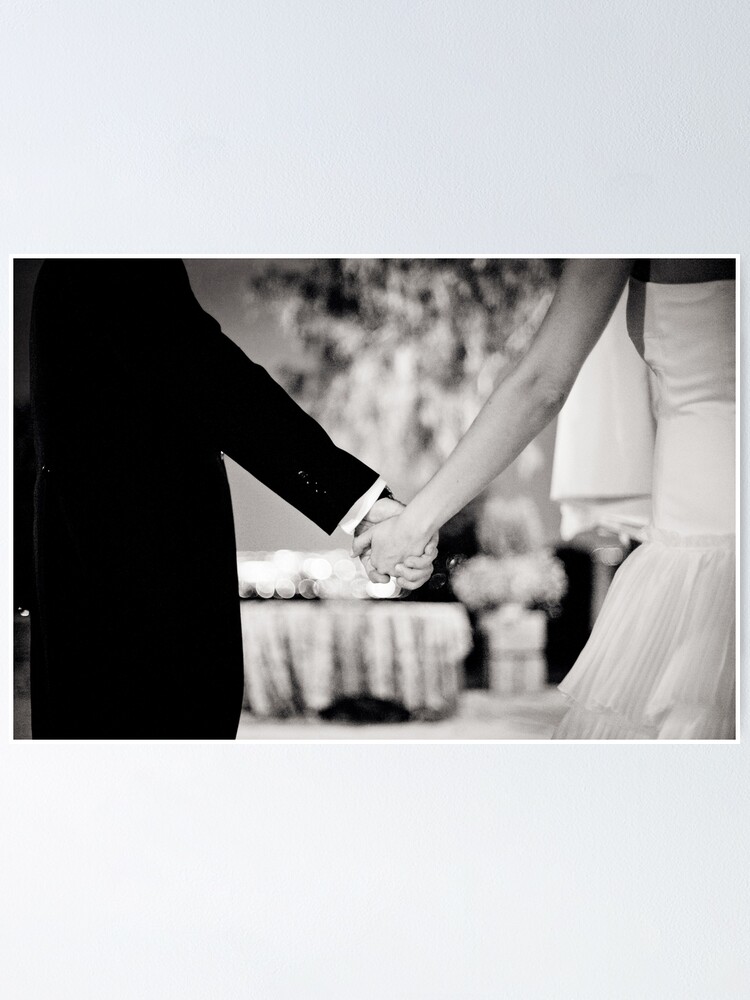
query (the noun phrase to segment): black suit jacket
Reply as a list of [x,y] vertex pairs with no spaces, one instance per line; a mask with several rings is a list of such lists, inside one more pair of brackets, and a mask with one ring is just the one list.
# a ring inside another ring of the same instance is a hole
[[35,551],[38,607],[32,621],[32,729],[34,737],[234,737],[242,700],[242,657],[232,512],[222,453],[228,455],[329,533],[375,479],[377,473],[334,445],[324,430],[230,340],[194,298],[183,263],[169,260],[82,260],[45,261],[35,291],[31,338],[32,404],[38,465],[35,499]]

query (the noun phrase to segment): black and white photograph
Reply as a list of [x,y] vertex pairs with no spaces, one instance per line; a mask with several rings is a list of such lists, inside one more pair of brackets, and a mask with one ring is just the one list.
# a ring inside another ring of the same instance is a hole
[[14,259],[15,385],[15,590],[14,738],[40,740],[426,740],[733,741],[736,736],[736,257],[584,257],[114,258]]
[[104,4],[91,0],[6,0],[0,7],[0,212],[3,404],[0,736],[0,994],[23,1000],[747,1000],[750,977],[750,750],[748,744],[748,385],[750,6],[745,0],[607,3],[474,0]]

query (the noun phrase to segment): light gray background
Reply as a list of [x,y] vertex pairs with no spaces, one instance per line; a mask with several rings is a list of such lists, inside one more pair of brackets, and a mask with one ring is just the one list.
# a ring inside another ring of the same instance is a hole
[[[0,939],[3,990],[15,1000],[109,998],[308,1000],[551,998],[722,1000],[747,996],[748,746],[528,745],[307,746],[9,743],[8,684],[4,684],[0,773],[4,929]],[[2,4],[0,217],[5,252],[332,253],[526,253],[746,252],[749,240],[747,6],[738,0],[715,3],[448,2],[176,4],[6,3]],[[11,615],[1,616],[5,674],[10,668]],[[10,335],[6,329],[4,386],[11,397]],[[3,565],[3,608],[10,608],[10,562]],[[2,468],[10,468],[10,433],[2,437]]]

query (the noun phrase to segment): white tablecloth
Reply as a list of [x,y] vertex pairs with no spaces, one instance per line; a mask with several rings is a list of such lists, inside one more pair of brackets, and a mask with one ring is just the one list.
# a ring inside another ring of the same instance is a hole
[[430,716],[448,715],[455,709],[462,684],[462,662],[472,646],[471,628],[464,605],[443,603],[339,601],[301,602],[241,601],[246,692],[251,712],[260,716],[286,716],[324,709],[340,698],[364,695],[399,702],[415,715]]

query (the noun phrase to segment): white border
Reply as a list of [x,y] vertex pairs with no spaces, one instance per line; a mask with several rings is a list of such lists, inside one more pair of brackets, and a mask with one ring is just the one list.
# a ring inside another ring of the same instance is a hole
[[[736,264],[735,327],[735,387],[737,403],[735,417],[735,520],[736,532],[735,563],[736,567],[735,590],[736,623],[735,628],[735,688],[737,693],[735,708],[736,737],[730,740],[622,740],[482,739],[374,739],[365,738],[212,740],[208,739],[115,739],[25,740],[13,738],[14,690],[14,657],[9,675],[9,743],[13,745],[28,744],[167,744],[190,745],[194,744],[297,745],[486,745],[641,745],[655,746],[709,744],[741,745],[740,719],[741,643],[742,636],[740,555],[741,549],[741,415],[742,411],[740,329],[741,295],[741,258],[739,254],[720,253],[640,254],[519,254],[474,253],[469,254],[347,253],[310,254],[270,253],[184,253],[9,253],[9,329],[14,332],[14,265],[16,260],[47,259],[156,259],[285,260],[368,259],[467,259],[482,258],[499,260],[516,259],[734,259]],[[14,336],[9,339],[11,389],[13,385]],[[10,425],[13,430],[13,391],[9,395],[11,416]],[[13,537],[11,543],[11,565],[15,555]]]

